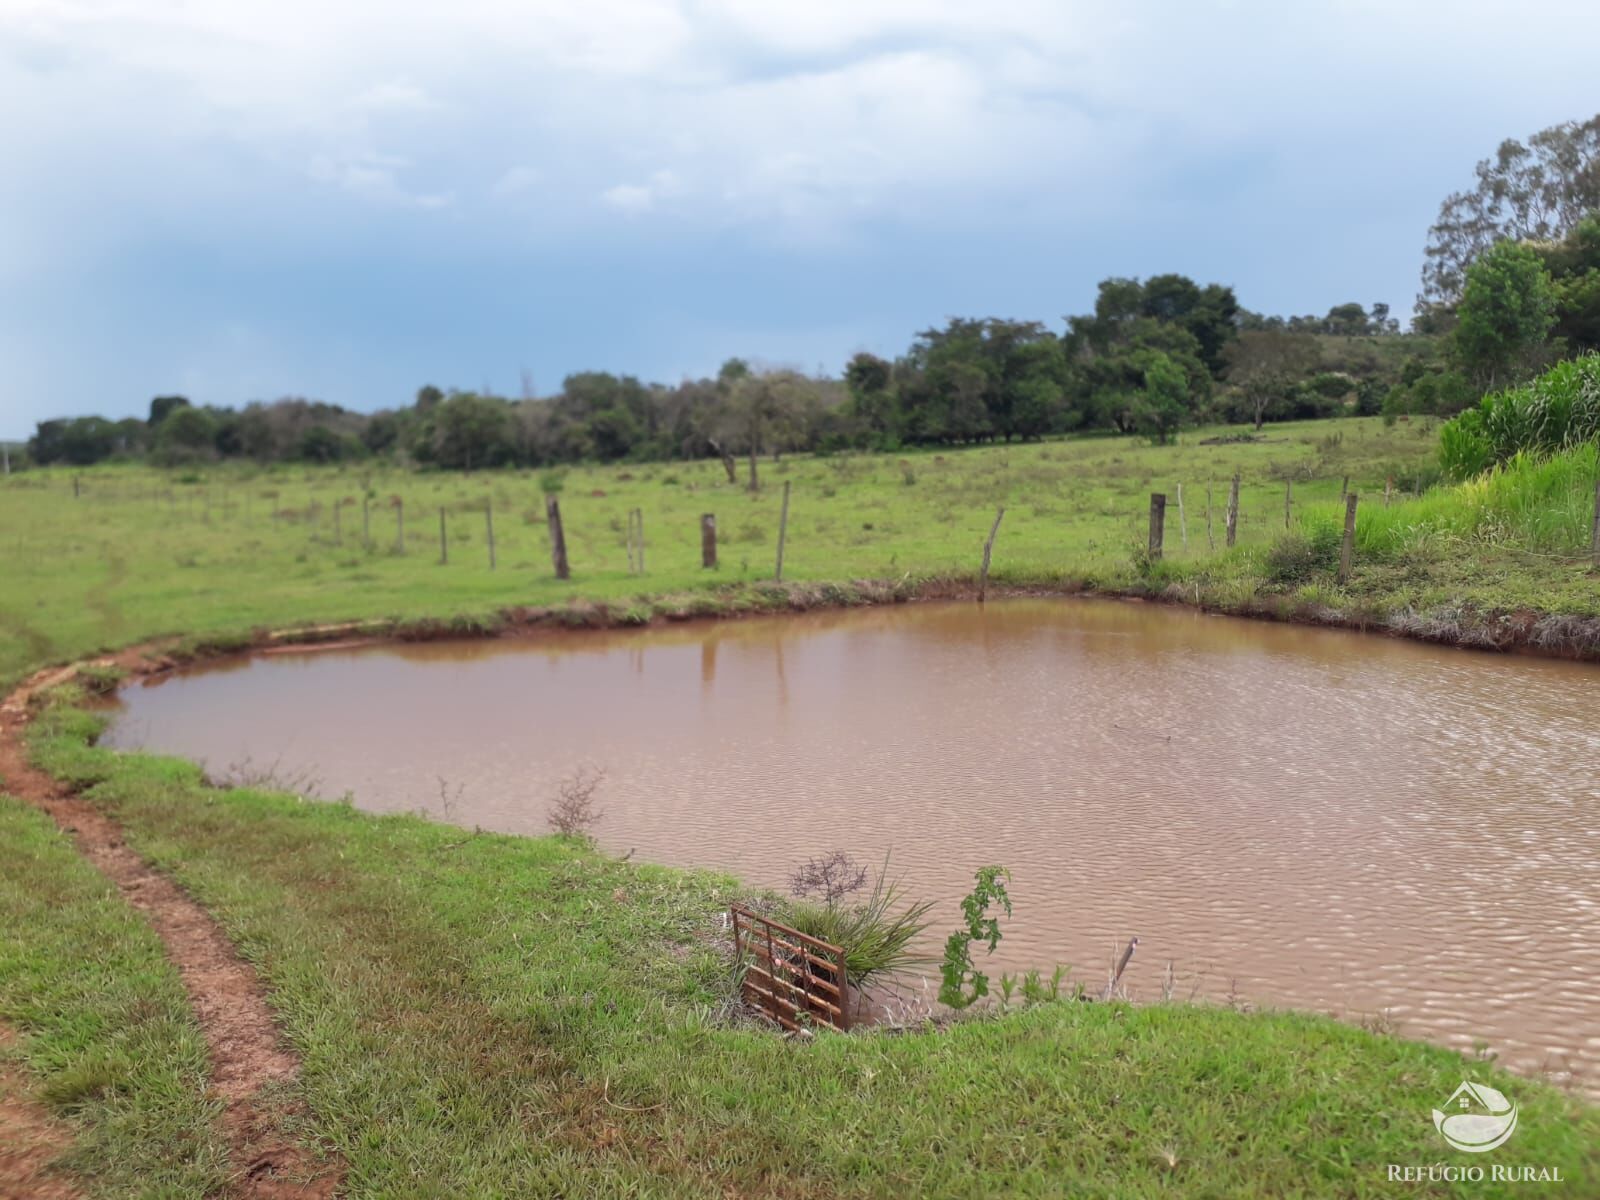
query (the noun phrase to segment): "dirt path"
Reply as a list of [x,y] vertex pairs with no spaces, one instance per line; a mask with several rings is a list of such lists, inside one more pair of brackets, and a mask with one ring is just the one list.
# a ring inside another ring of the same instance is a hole
[[[79,1193],[63,1178],[50,1173],[51,1164],[65,1152],[71,1141],[69,1130],[30,1098],[28,1083],[23,1073],[0,1061],[0,1200],[75,1200]],[[15,1036],[9,1028],[0,1024],[0,1052],[14,1045]]]
[[71,677],[72,667],[37,674],[0,704],[0,776],[10,794],[43,808],[86,856],[152,924],[179,972],[209,1047],[213,1088],[224,1103],[224,1122],[235,1172],[228,1194],[258,1200],[294,1197],[304,1200],[333,1196],[339,1180],[339,1166],[308,1155],[284,1129],[296,1112],[281,1096],[281,1086],[297,1076],[299,1061],[281,1039],[259,980],[208,913],[166,876],[156,871],[125,843],[120,826],[89,803],[29,764],[22,738],[32,696]]

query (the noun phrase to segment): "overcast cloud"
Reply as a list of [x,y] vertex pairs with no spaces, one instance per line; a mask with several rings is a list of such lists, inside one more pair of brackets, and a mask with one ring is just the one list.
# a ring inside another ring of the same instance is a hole
[[461,0],[424,6],[371,0],[0,0],[0,434],[23,437],[38,418],[72,412],[139,413],[161,391],[221,405],[298,393],[364,409],[404,404],[422,382],[517,391],[524,368],[546,393],[569,371],[598,367],[668,380],[711,371],[728,354],[835,371],[855,349],[898,353],[915,331],[955,314],[1060,319],[1090,305],[1099,278],[1174,270],[1233,284],[1251,309],[1316,313],[1347,299],[1411,307],[1424,235],[1438,204],[1501,139],[1597,112],[1590,3],[1233,2],[718,0]]

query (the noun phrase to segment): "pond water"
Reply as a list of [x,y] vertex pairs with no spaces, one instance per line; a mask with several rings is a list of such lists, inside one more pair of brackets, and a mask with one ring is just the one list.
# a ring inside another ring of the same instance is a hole
[[1600,671],[1584,665],[1470,653],[1327,630],[1271,625],[1122,602],[1056,599],[904,606],[663,628],[267,655],[153,680],[124,690],[108,742],[201,759],[216,773],[247,762],[377,811],[412,810],[494,830],[541,834],[557,782],[585,764],[605,768],[596,836],[605,849],[663,863],[723,868],[754,884],[784,888],[795,864],[837,848],[875,865],[888,851],[910,894],[938,900],[928,949],[937,950],[979,865],[1009,867],[1016,910],[988,972],[1067,964],[1093,988],[1104,983],[1108,959],[1134,934],[1141,945],[1124,981],[1137,999],[1158,998],[1170,962],[1177,994],[1380,1018],[1404,1033],[1467,1049],[1483,1041],[1508,1065],[1600,1086]]

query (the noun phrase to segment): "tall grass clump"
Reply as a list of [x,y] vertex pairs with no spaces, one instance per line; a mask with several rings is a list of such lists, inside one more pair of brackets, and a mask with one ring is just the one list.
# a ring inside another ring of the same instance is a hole
[[912,944],[930,924],[926,916],[932,906],[931,900],[904,904],[904,891],[898,878],[890,879],[887,855],[866,898],[856,903],[842,903],[840,897],[823,901],[796,899],[788,903],[784,918],[795,929],[844,949],[848,983],[859,990],[875,979],[893,976],[928,965],[933,958],[913,951]]
[[1446,424],[1441,431],[1440,460],[1445,474],[1457,480],[1471,478],[1492,466],[1506,463],[1519,453],[1552,453],[1600,440],[1600,355],[1591,354],[1561,363],[1526,385],[1485,396],[1475,408],[1468,409]]
[[[1358,514],[1355,546],[1360,557],[1384,560],[1448,540],[1502,546],[1551,555],[1581,555],[1588,547],[1592,525],[1596,479],[1600,477],[1600,439],[1555,454],[1523,451],[1460,483],[1428,490],[1422,496],[1388,506],[1363,502]],[[1300,540],[1290,535],[1268,555],[1268,574],[1293,583],[1320,564],[1325,564],[1336,516],[1332,506],[1318,504],[1302,513]]]
[[1264,573],[1269,580],[1282,584],[1298,584],[1336,566],[1342,537],[1342,527],[1332,514],[1319,511],[1302,519],[1299,529],[1286,532],[1267,550],[1263,564]]

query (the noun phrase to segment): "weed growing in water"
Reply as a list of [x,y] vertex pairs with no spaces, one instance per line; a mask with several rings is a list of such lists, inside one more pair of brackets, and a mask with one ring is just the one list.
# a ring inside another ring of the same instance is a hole
[[267,764],[258,763],[249,755],[230,764],[220,772],[205,772],[205,782],[211,786],[224,789],[246,789],[258,791],[278,792],[301,797],[314,796],[321,784],[321,779],[312,769],[287,767],[278,758]]
[[826,855],[811,859],[792,870],[790,881],[791,894],[798,899],[819,898],[827,905],[835,905],[840,899],[865,887],[869,876],[868,869],[858,863],[843,850],[835,850]]
[[604,814],[595,808],[594,796],[605,777],[604,769],[584,765],[558,784],[557,795],[549,811],[549,825],[556,833],[573,838],[588,839],[593,826]]

